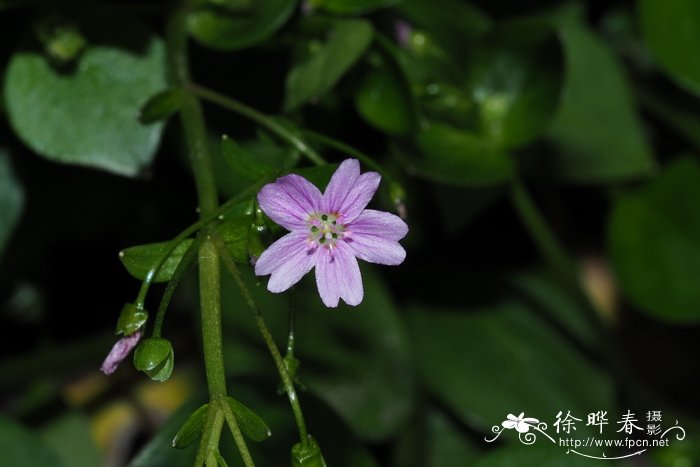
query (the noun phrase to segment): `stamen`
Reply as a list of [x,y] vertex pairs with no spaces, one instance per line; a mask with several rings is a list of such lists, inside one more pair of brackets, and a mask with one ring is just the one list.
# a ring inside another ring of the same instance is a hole
[[324,214],[321,217],[321,218],[323,221],[327,221],[328,219],[328,215]]

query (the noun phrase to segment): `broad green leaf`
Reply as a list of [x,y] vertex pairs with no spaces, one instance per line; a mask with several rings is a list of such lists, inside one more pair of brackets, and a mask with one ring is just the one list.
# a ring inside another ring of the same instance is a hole
[[[281,152],[266,152],[253,154],[248,148],[242,146],[228,136],[224,135],[221,142],[222,154],[229,167],[242,178],[250,182],[256,182],[262,179],[271,177],[280,170],[285,154]],[[264,155],[273,155],[274,159],[267,157]]]
[[139,120],[144,124],[149,124],[161,120],[165,120],[180,109],[181,103],[181,95],[182,91],[178,89],[169,89],[158,93],[150,98],[141,108],[139,115]]
[[332,27],[324,44],[307,60],[294,66],[287,76],[286,87],[285,110],[291,111],[309,102],[316,102],[339,81],[342,76],[357,62],[371,44],[373,36],[372,24],[367,21],[358,19],[336,21]]
[[190,33],[199,42],[211,48],[223,50],[233,50],[252,46],[268,38],[284,24],[293,12],[297,4],[296,0],[256,0],[248,2],[247,6],[237,11],[228,11],[224,8],[202,2],[188,17],[188,25]]
[[229,218],[222,222],[217,226],[217,230],[227,248],[228,252],[234,261],[241,263],[247,263],[249,259],[248,244],[248,237],[252,221],[249,216],[238,216]]
[[671,321],[700,321],[700,289],[697,285],[697,277],[700,272],[700,212],[697,207],[697,201],[700,197],[700,167],[695,159],[682,158],[673,162],[660,176],[645,187],[620,194],[615,201],[608,226],[608,243],[614,266],[622,291],[641,310],[660,319]]
[[[120,251],[119,256],[120,260],[130,274],[137,279],[144,280],[152,267],[158,264],[165,255],[169,242],[159,242],[131,247]],[[154,282],[165,282],[169,281],[186,252],[192,243],[193,239],[186,239],[176,247],[163,263],[158,273],[155,277]]]
[[390,134],[405,134],[412,130],[416,124],[415,110],[413,106],[411,92],[397,67],[393,67],[388,63],[381,63],[370,68],[361,79],[359,86],[355,93],[354,103],[359,114],[371,125]]
[[608,183],[633,178],[649,176],[655,169],[655,162],[629,91],[629,85],[619,64],[612,52],[594,33],[583,26],[572,23],[560,29],[566,55],[566,77],[559,110],[548,133],[548,139],[557,151],[542,162],[557,178],[567,181],[582,183]]
[[204,404],[192,413],[175,435],[172,441],[172,447],[179,449],[184,449],[188,447],[201,437],[202,431],[206,421],[209,404]]
[[272,435],[271,431],[263,419],[250,409],[240,402],[231,397],[227,397],[226,402],[233,413],[240,429],[242,433],[252,440],[258,442],[264,441]]
[[700,41],[700,3],[695,0],[640,0],[638,4],[641,30],[645,41],[652,54],[668,74],[678,83],[696,95],[700,95],[700,56],[695,52],[697,45]]
[[24,203],[24,194],[21,186],[14,176],[8,153],[0,148],[0,258],[9,239],[20,217]]
[[40,433],[41,438],[56,452],[63,462],[64,467],[93,467],[102,463],[102,457],[91,432],[90,420],[85,414],[75,411],[65,413],[41,428]]
[[5,466],[59,467],[63,467],[64,465],[61,459],[55,451],[42,441],[40,437],[23,427],[4,415],[0,415],[0,465]]
[[356,15],[369,12],[375,10],[389,7],[401,2],[401,0],[311,0],[310,3],[313,7],[322,9],[329,12],[340,14],[351,14]]
[[89,44],[73,66],[66,69],[55,69],[41,52],[31,49],[22,49],[14,53],[9,62],[5,78],[5,96],[9,120],[20,139],[37,153],[51,160],[63,163],[88,166],[127,176],[134,176],[151,163],[162,133],[162,123],[143,127],[138,120],[138,109],[148,98],[165,87],[165,49],[162,41],[138,21],[117,16],[97,19],[85,25],[82,29],[88,39]]
[[530,416],[541,418],[554,417],[558,410],[570,410],[574,413],[584,414],[602,408],[613,410],[613,388],[605,373],[595,367],[532,310],[513,300],[506,300],[501,303],[474,310],[442,310],[431,307],[414,307],[407,318],[414,344],[416,363],[427,387],[437,398],[454,410],[463,422],[476,429],[486,432],[494,425],[499,424],[507,414],[525,411]]
[[483,139],[478,136],[445,124],[434,123],[418,133],[416,137],[416,145],[420,152],[418,156],[397,154],[410,170],[422,177],[444,183],[461,186],[474,187],[480,187],[504,183],[512,177],[514,170],[513,161],[505,151],[492,142]]
[[474,51],[469,68],[468,87],[472,100],[478,105],[479,127],[482,133],[497,143],[509,147],[517,147],[532,141],[545,129],[557,110],[564,72],[563,51],[560,43],[552,29],[536,22],[519,21],[509,23],[488,34]]

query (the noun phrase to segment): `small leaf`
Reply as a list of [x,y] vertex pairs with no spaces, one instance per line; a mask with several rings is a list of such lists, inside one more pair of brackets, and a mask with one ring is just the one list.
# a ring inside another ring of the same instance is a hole
[[119,316],[115,334],[123,334],[128,337],[137,331],[147,322],[148,316],[148,312],[142,308],[140,308],[136,305],[127,302],[124,306]]
[[[144,280],[152,267],[158,264],[165,254],[169,242],[161,242],[131,247],[123,250],[119,253],[119,257],[122,263],[130,274],[137,279]],[[193,239],[186,239],[176,247],[163,263],[159,271],[153,282],[165,282],[169,281],[187,250],[192,244]]]
[[[223,135],[221,145],[223,158],[232,170],[245,180],[252,182],[256,182],[264,178],[272,177],[279,169],[279,165],[274,165],[270,163],[263,157],[259,157],[237,143],[237,142],[226,135]],[[281,159],[278,164],[282,162]]]
[[545,129],[557,110],[564,69],[562,48],[553,30],[541,24],[530,21],[514,21],[499,28],[484,38],[480,46],[476,48],[470,61],[468,87],[473,101],[478,105],[479,125],[482,132],[499,144],[509,147],[516,147],[532,141]]
[[700,58],[696,52],[697,45],[700,41],[700,3],[695,0],[642,0],[638,2],[641,29],[646,43],[652,54],[670,76],[677,82],[696,95],[700,96]]
[[136,369],[140,371],[150,371],[157,368],[173,354],[172,345],[169,340],[161,338],[148,338],[139,343],[134,354],[134,364]]
[[397,154],[409,168],[418,175],[428,179],[455,185],[477,187],[504,183],[512,177],[514,170],[514,165],[512,160],[506,152],[492,142],[482,139],[478,136],[447,125],[435,123],[418,133],[416,140],[417,147],[420,151],[420,155],[416,156]]
[[226,402],[230,408],[242,433],[252,440],[258,442],[263,441],[271,436],[271,432],[268,426],[256,413],[238,401],[230,397],[226,397]]
[[183,449],[186,448],[192,444],[200,437],[206,420],[207,414],[208,404],[204,404],[195,411],[190,416],[177,433],[172,441],[172,447],[179,449]]
[[117,16],[95,20],[80,26],[89,44],[68,70],[56,69],[41,52],[31,48],[21,48],[11,58],[5,74],[5,96],[9,120],[18,137],[35,152],[53,161],[69,164],[88,166],[127,176],[135,176],[153,160],[164,127],[160,123],[145,127],[137,121],[138,108],[147,98],[165,87],[165,49],[163,41],[139,21]]
[[213,5],[208,5],[202,2],[188,17],[188,24],[189,30],[193,37],[202,44],[215,49],[228,50],[240,49],[254,45],[268,38],[287,21],[297,4],[296,0],[255,0],[248,2],[247,8],[236,11],[232,11]]
[[380,130],[393,134],[407,134],[415,125],[415,111],[412,104],[412,98],[410,90],[397,69],[386,63],[382,63],[371,68],[365,73],[355,94],[355,106],[362,117],[369,123]]
[[149,124],[161,120],[165,120],[180,109],[181,103],[181,91],[178,89],[169,89],[152,96],[141,108],[139,115],[139,120],[144,124]]
[[24,203],[24,196],[22,188],[14,175],[7,152],[0,148],[0,220],[0,255],[1,257],[5,247],[20,217]]
[[364,20],[337,20],[330,31],[326,41],[308,60],[294,66],[289,73],[286,80],[286,97],[284,106],[286,111],[292,111],[306,103],[317,101],[338,82],[343,75],[359,60],[372,42],[373,34],[372,24]]
[[623,292],[641,310],[657,318],[675,322],[700,322],[700,289],[697,284],[697,278],[700,273],[700,213],[697,207],[697,201],[700,197],[700,167],[696,160],[686,157],[674,161],[657,179],[640,189],[621,194],[616,200],[611,215],[608,228],[608,243],[617,277]]
[[226,220],[222,222],[217,226],[217,230],[227,248],[228,252],[234,261],[241,263],[248,263],[248,237],[250,230],[251,220],[249,216],[238,216]]

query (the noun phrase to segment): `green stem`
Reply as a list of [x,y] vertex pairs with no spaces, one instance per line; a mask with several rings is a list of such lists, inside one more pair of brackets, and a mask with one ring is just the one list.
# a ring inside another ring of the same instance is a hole
[[252,313],[257,326],[270,353],[274,361],[286,392],[292,409],[299,434],[301,444],[305,447],[309,447],[308,433],[301,408],[293,382],[288,372],[282,356],[271,334],[261,313],[257,307],[244,281],[238,268],[235,263],[228,254],[224,243],[218,236],[214,235],[213,240],[221,256],[224,265],[241,291],[245,302],[249,309]]
[[[224,397],[219,402],[220,406],[233,437],[237,445],[245,445],[245,440],[243,439],[243,435],[237,422],[234,414]],[[242,457],[246,465],[254,465],[253,459],[247,449],[243,452],[241,452]]]
[[[199,249],[200,298],[204,360],[210,401],[217,403],[217,412],[203,457],[205,460],[218,444],[223,424],[223,417],[218,406],[220,400],[226,396],[226,383],[223,354],[221,319],[221,292],[219,255],[209,236],[213,228],[209,227],[198,233],[202,240]],[[193,169],[199,204],[200,218],[204,218],[218,211],[218,194],[205,124],[201,104],[198,98],[189,92],[184,92],[181,99],[180,117],[189,155]],[[174,11],[168,21],[166,35],[170,72],[173,83],[178,88],[187,89],[190,80],[187,50],[187,9],[183,7]],[[236,439],[236,443],[246,466],[253,467],[244,439]]]
[[294,290],[291,290],[288,295],[289,295],[288,325],[288,332],[287,355],[289,357],[294,357],[295,337],[295,318],[294,295]]
[[223,107],[256,122],[278,136],[307,157],[313,163],[317,165],[323,165],[327,162],[317,152],[294,133],[268,116],[245,104],[217,92],[190,82],[186,89],[203,99]]

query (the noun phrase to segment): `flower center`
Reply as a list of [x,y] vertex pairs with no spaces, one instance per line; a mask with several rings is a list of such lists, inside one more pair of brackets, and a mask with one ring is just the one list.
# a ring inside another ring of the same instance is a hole
[[327,248],[331,248],[335,246],[336,241],[344,237],[345,226],[337,221],[338,214],[315,213],[310,216],[307,222],[310,231],[309,241]]

